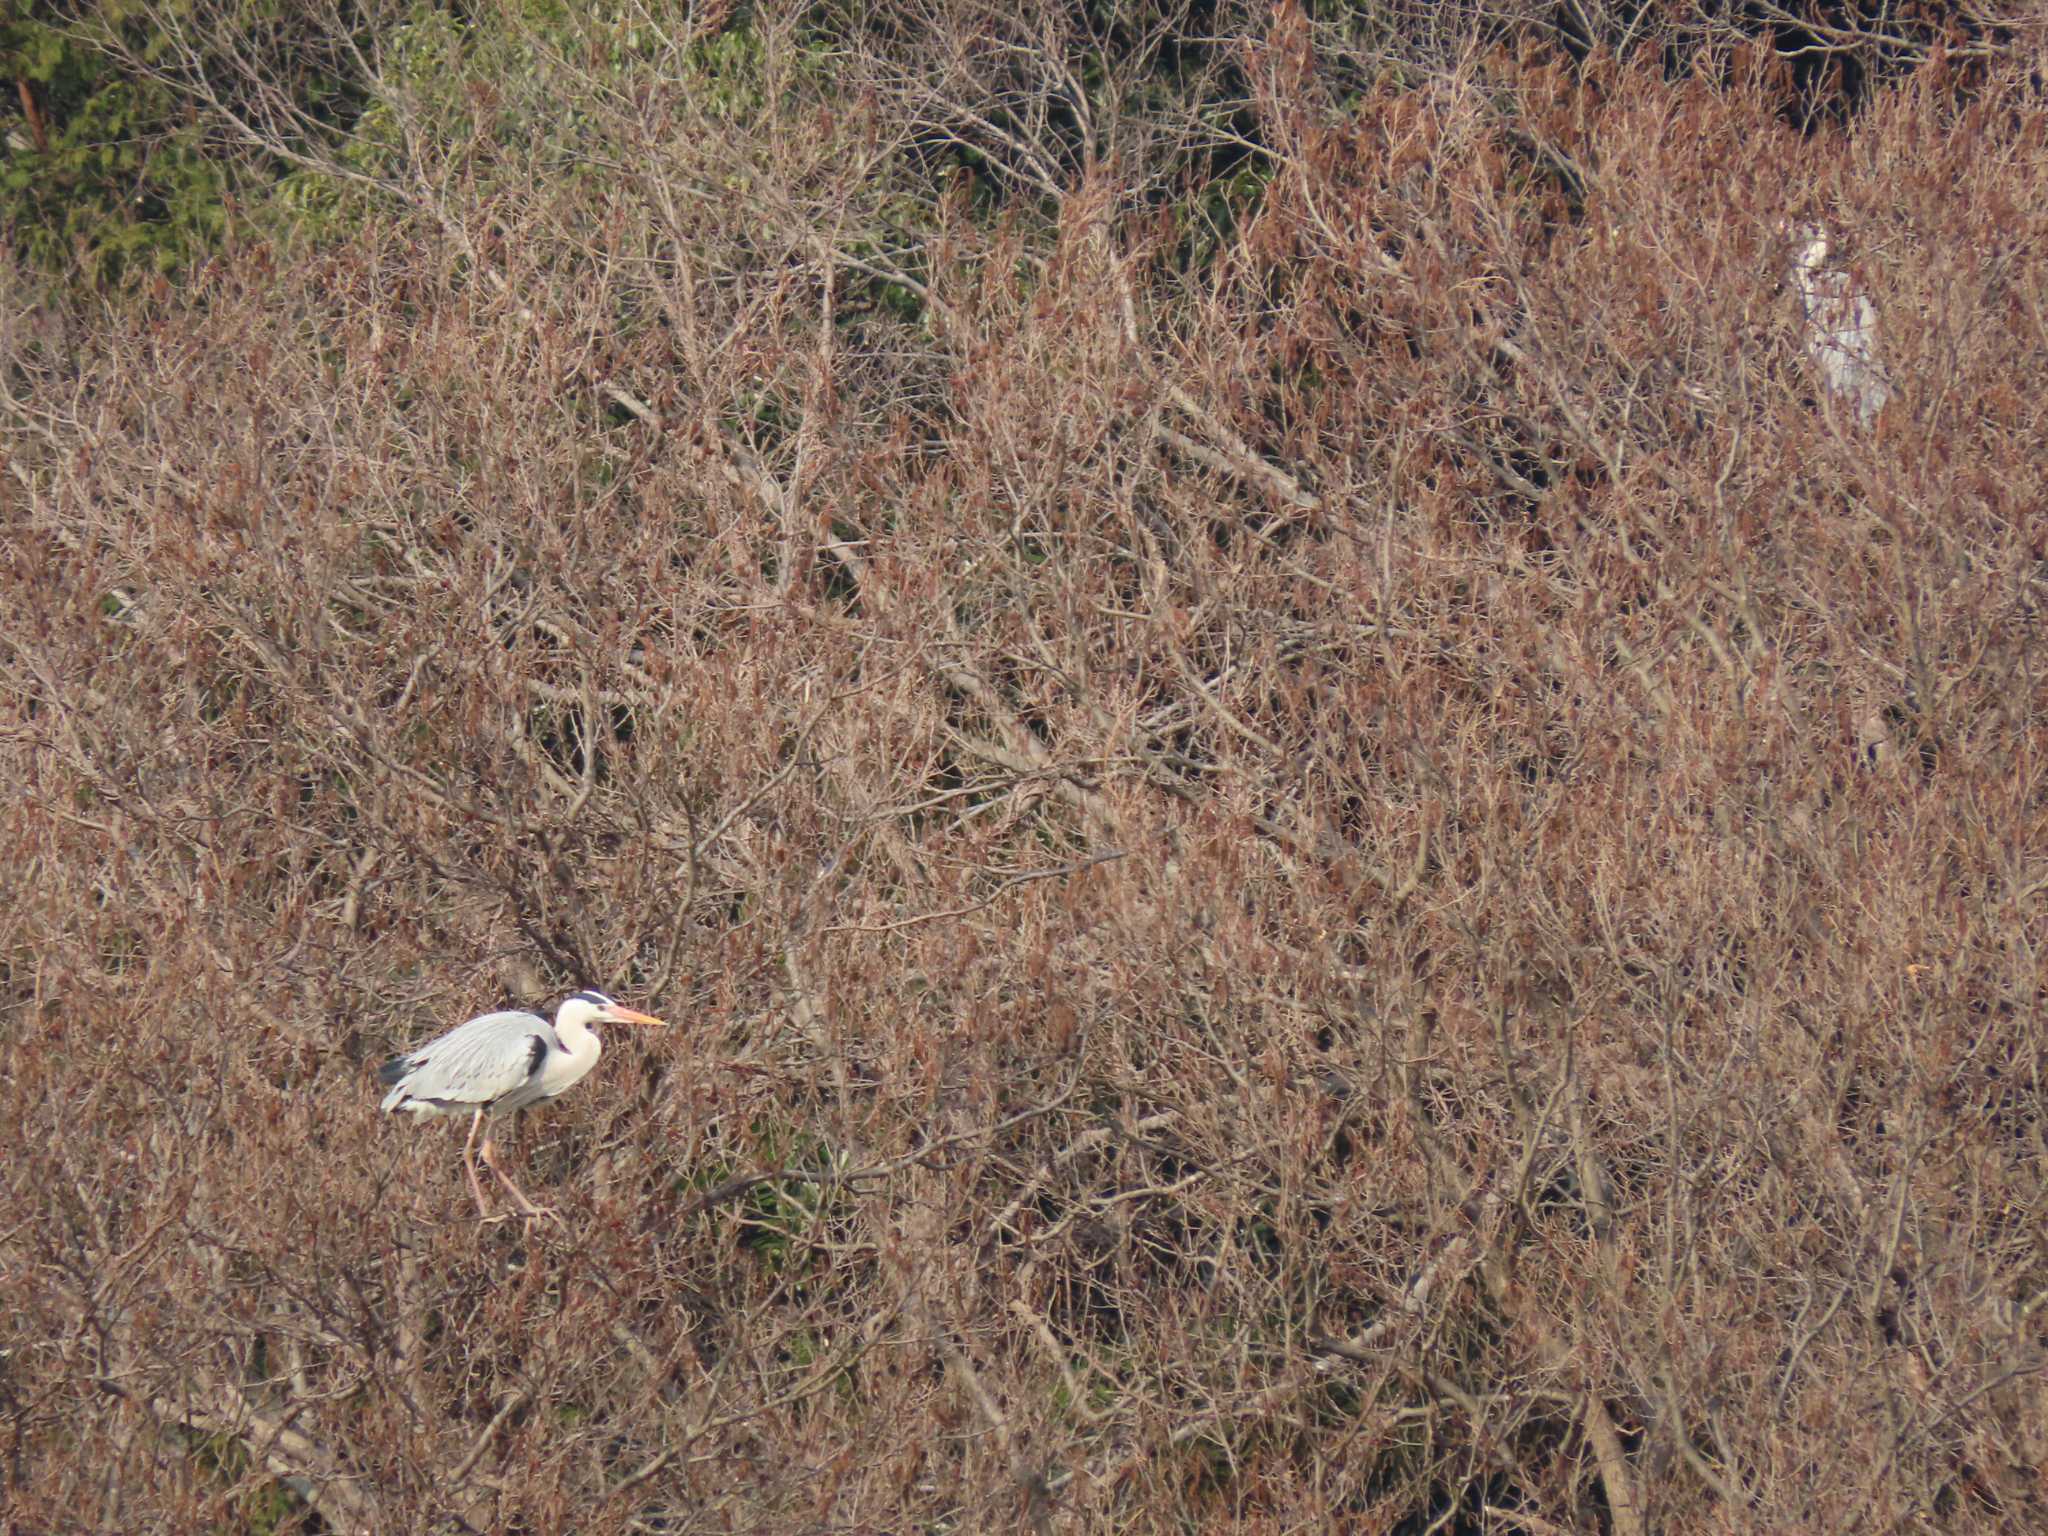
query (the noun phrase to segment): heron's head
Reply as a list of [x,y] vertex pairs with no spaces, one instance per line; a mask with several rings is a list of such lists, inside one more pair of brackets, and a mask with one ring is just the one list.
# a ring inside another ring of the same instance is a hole
[[586,1027],[596,1023],[619,1023],[660,1026],[666,1021],[623,1006],[605,994],[591,990],[583,990],[575,993],[564,1000],[557,1010],[557,1025],[563,1027],[578,1025]]
[[1811,274],[1820,270],[1827,261],[1832,246],[1824,228],[1817,223],[1781,221],[1778,227],[1780,235],[1788,241],[1790,248],[1790,264],[1797,273]]

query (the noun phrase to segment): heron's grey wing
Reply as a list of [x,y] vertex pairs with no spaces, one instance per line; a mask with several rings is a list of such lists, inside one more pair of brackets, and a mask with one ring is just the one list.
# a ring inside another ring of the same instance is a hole
[[551,1024],[537,1015],[525,1012],[497,1012],[476,1017],[394,1061],[386,1071],[400,1074],[382,1106],[387,1112],[415,1103],[447,1107],[491,1105],[522,1088],[537,1074],[551,1051],[560,1049]]

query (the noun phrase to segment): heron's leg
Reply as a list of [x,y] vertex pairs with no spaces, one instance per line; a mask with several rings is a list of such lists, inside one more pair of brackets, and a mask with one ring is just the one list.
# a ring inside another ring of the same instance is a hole
[[[480,1215],[488,1219],[492,1214],[485,1200],[476,1165],[476,1145],[483,1118],[483,1109],[478,1109],[473,1116],[471,1129],[465,1145],[465,1165],[468,1178]],[[484,1144],[486,1160],[489,1156],[489,1143],[487,1138]]]
[[492,1141],[487,1135],[482,1142],[481,1153],[484,1161],[503,1184],[527,1217],[531,1219],[546,1217],[561,1221],[559,1214],[552,1209],[535,1206],[496,1161]]

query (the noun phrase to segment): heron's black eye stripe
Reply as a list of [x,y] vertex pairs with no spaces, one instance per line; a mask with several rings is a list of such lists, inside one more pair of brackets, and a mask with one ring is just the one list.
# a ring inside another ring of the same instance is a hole
[[574,994],[574,998],[588,1003],[595,1007],[604,1008],[612,1006],[612,1000],[604,994],[591,990],[581,990]]

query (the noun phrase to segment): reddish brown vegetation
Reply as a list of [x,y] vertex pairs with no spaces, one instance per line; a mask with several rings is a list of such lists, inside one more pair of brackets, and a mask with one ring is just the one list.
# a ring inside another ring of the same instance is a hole
[[[902,192],[887,167],[953,133],[984,82],[946,56],[843,61],[833,96],[730,131],[684,98],[587,103],[624,163],[601,181],[450,162],[346,245],[303,260],[246,248],[149,312],[96,318],[71,356],[11,339],[0,706],[5,867],[0,1481],[17,1528],[612,1531],[1121,1530],[1877,1530],[2048,1526],[2042,1006],[2048,828],[2042,107],[1993,76],[1961,107],[1937,80],[1878,97],[1849,139],[1787,132],[1765,88],[1505,56],[1347,97],[1322,40],[1287,14],[1238,53],[1270,177],[1200,261],[1141,191],[1196,134],[1134,122],[1084,162],[1023,141],[997,169],[1037,210],[992,217],[960,189],[921,207],[915,247],[859,238]],[[588,981],[683,1023],[671,1038],[619,1031],[592,1081],[523,1127],[524,1183],[571,1213],[565,1233],[474,1226],[451,1134],[381,1120],[370,1069],[385,1051],[506,998],[523,966],[531,1001]],[[1776,228],[1821,210],[1877,296],[1897,396],[1872,434],[1814,395]],[[1055,93],[1055,37],[1003,89]],[[892,310],[878,271],[922,290]]]

